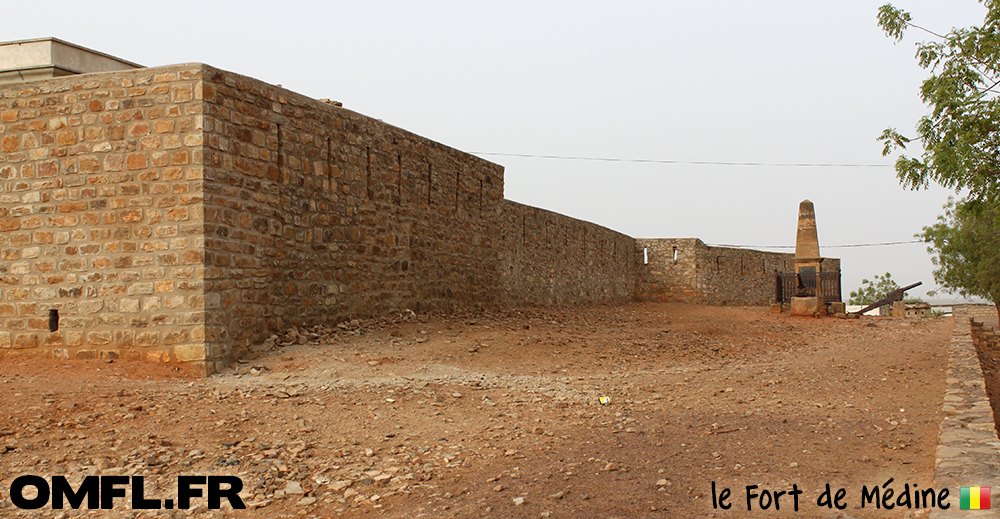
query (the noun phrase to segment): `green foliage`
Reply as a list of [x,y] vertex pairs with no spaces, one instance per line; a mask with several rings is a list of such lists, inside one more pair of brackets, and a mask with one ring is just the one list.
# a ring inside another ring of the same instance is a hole
[[878,20],[878,24],[885,31],[888,36],[898,42],[902,40],[905,29],[908,27],[912,19],[910,14],[894,7],[890,3],[879,7]]
[[887,272],[883,275],[875,275],[873,280],[863,279],[861,287],[856,291],[852,291],[850,294],[849,304],[867,306],[885,297],[887,293],[896,290],[900,288],[898,284],[891,278],[891,274]]
[[917,236],[929,244],[927,251],[934,255],[932,259],[935,269],[933,273],[935,281],[947,292],[960,294],[964,297],[982,297],[997,304],[1000,299],[1000,203],[970,199],[958,201],[949,198],[944,215],[939,216],[936,225],[925,227]]
[[919,140],[923,150],[919,158],[900,155],[895,164],[897,175],[904,187],[915,189],[927,187],[932,180],[952,190],[969,189],[972,198],[980,200],[1000,195],[1000,95],[1000,0],[980,0],[988,10],[983,26],[953,29],[947,35],[940,35],[912,23],[910,14],[887,3],[879,9],[878,22],[888,37],[899,42],[907,28],[917,28],[933,36],[935,40],[917,44],[916,57],[920,66],[931,73],[920,89],[921,99],[930,107],[930,113],[921,118],[916,127],[916,138],[908,138],[893,128],[886,129],[878,139],[884,143],[883,156],[897,149],[905,149],[912,140]]

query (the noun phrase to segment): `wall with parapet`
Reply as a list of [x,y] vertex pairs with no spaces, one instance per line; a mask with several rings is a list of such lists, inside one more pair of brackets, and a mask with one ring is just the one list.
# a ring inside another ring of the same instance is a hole
[[600,226],[556,213],[506,200],[502,200],[499,213],[500,237],[499,255],[501,302],[508,304],[554,305],[598,302],[629,301],[633,299],[636,276],[633,238]]
[[[0,98],[0,356],[41,355],[63,358],[142,358],[183,363],[200,372],[215,372],[252,342],[287,326],[402,310],[452,309],[458,306],[496,304],[499,297],[496,217],[503,192],[502,167],[351,111],[199,63],[111,73],[89,74],[3,86]],[[59,311],[59,331],[49,332],[48,310]]]
[[702,273],[708,259],[704,258],[705,244],[696,238],[650,239],[639,238],[634,241],[637,269],[636,298],[640,300],[701,304],[707,304],[707,281]]
[[[600,226],[503,199],[503,167],[332,104],[317,101],[256,80],[199,63],[33,81],[0,86],[0,357],[121,358],[178,362],[202,374],[214,373],[239,356],[248,345],[286,327],[401,311],[448,310],[467,306],[544,305],[650,300],[711,304],[767,304],[773,296],[773,273],[791,270],[791,255],[707,246],[698,239],[636,239]],[[49,311],[58,312],[58,331],[49,331]]]
[[[695,238],[659,239],[635,239],[639,269],[635,298],[642,300],[721,305],[766,305],[775,300],[775,274],[779,272],[795,272],[794,254],[728,247],[712,247]],[[822,265],[823,271],[836,271],[840,269],[840,259],[824,257]]]
[[311,99],[238,74],[205,67],[205,237],[209,332],[213,340],[232,343],[238,349],[288,326],[410,309],[418,311],[497,302],[497,273],[498,205],[504,196],[502,167],[349,110]]
[[964,307],[965,310],[968,317],[973,318],[979,321],[997,319],[998,315],[996,306],[992,304],[962,304],[960,305],[953,305],[953,307],[960,306]]

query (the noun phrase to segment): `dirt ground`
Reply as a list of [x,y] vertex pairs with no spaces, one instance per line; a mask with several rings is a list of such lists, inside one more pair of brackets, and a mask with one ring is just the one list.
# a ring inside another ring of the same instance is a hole
[[[235,370],[206,379],[194,379],[170,366],[124,362],[24,360],[0,362],[0,517],[233,517],[536,518],[830,517],[838,512],[815,504],[826,485],[846,489],[844,513],[856,518],[926,517],[926,510],[860,508],[862,485],[931,486],[952,319],[804,318],[769,313],[769,309],[706,307],[657,303],[554,309],[527,309],[458,315],[407,315],[290,332],[256,348],[260,357],[235,364]],[[131,510],[128,498],[119,498],[111,511],[17,509],[7,495],[13,480],[25,475],[65,476],[76,486],[88,475],[144,475],[144,498],[177,499],[178,475],[237,475],[247,509],[208,510],[202,498],[189,510]],[[797,513],[788,493],[764,512],[758,497],[747,511],[746,485],[759,485],[755,492],[801,489]],[[731,509],[713,508],[712,483],[732,490]]]

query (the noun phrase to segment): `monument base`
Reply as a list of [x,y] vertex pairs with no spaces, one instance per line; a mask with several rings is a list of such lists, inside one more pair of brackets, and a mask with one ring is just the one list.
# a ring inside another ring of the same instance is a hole
[[804,315],[817,316],[821,315],[821,309],[825,310],[824,305],[819,297],[792,297],[790,308],[790,315]]

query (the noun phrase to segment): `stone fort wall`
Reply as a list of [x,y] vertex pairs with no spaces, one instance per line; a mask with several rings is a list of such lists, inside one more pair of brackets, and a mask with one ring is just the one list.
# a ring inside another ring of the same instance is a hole
[[[0,89],[0,345],[0,355],[42,354],[60,358],[147,358],[165,360],[182,358],[203,345],[205,312],[202,191],[203,180],[201,72],[199,67],[169,67],[122,74],[97,74],[8,85]],[[58,313],[58,331],[49,331],[49,311]]]
[[965,304],[961,305],[954,305],[955,307],[962,306],[965,310],[968,317],[973,318],[979,321],[998,319],[997,310],[995,306],[991,304]]
[[[503,191],[503,168],[365,116],[238,75],[197,64],[75,76],[13,85],[0,89],[0,246],[4,258],[0,266],[0,355],[43,354],[60,358],[125,357],[190,363],[195,370],[211,372],[254,340],[287,326],[402,310],[446,309],[469,304],[495,304],[499,299],[496,219]],[[49,310],[59,311],[57,331],[49,331]]]
[[553,212],[503,199],[499,212],[500,234],[500,267],[501,301],[506,304],[524,304],[553,305],[621,301],[633,300],[636,279],[635,242],[631,237],[591,223],[575,219]]
[[[286,327],[410,309],[420,311],[476,306],[602,302],[642,299],[735,304],[767,304],[772,296],[756,271],[775,269],[785,255],[711,248],[696,240],[638,240],[588,222],[503,199],[503,167],[352,111],[302,96],[256,80],[199,63],[43,80],[0,86],[0,357],[119,358],[177,362],[205,375],[220,369],[252,343]],[[663,252],[681,249],[678,261],[665,262]],[[641,263],[643,247],[654,251],[651,265]]]
[[[649,239],[635,239],[639,267],[635,293],[638,300],[720,305],[765,305],[775,300],[775,274],[779,272],[795,272],[794,254],[769,252],[742,248],[708,246],[698,238]],[[840,269],[840,259],[824,257],[822,270],[836,271]]]
[[312,99],[242,76],[204,66],[205,206],[205,283],[208,332],[212,340],[240,347],[286,326],[408,309],[417,311],[496,302],[499,296],[496,283],[498,230],[495,223],[503,193],[502,167],[351,111]]

